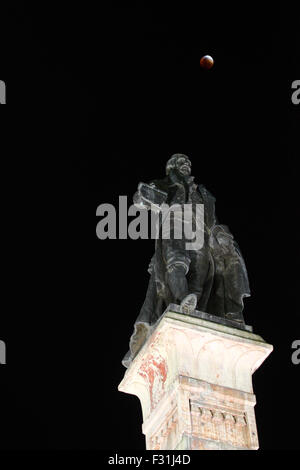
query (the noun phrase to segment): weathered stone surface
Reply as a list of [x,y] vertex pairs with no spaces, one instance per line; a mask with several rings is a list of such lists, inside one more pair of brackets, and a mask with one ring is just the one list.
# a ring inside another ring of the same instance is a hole
[[155,329],[132,363],[119,386],[120,391],[137,395],[141,402],[143,414],[143,432],[146,436],[146,449],[258,449],[258,442],[254,410],[255,398],[252,387],[252,375],[270,353],[274,349],[259,336],[248,331],[205,320],[199,316],[188,316],[175,311],[176,307],[171,305],[162,316]]

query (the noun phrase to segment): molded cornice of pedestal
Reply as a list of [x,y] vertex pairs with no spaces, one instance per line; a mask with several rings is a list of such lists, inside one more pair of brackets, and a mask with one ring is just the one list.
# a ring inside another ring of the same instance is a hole
[[175,391],[179,376],[200,380],[214,385],[252,394],[252,375],[272,351],[273,347],[265,342],[261,337],[245,329],[240,329],[204,319],[199,316],[188,316],[178,312],[178,307],[170,305],[160,319],[156,327],[126,372],[118,390],[138,396],[142,405],[144,425],[153,411],[158,405],[162,406],[165,398],[165,408],[171,413],[170,397]]

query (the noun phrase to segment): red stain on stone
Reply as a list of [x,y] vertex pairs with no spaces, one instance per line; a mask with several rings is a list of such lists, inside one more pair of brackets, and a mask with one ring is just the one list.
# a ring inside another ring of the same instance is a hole
[[[143,378],[147,380],[149,388],[151,406],[152,410],[156,404],[158,398],[160,398],[164,390],[164,387],[167,375],[167,366],[164,358],[159,356],[155,358],[152,352],[145,360],[141,366],[139,373]],[[153,391],[154,381],[157,377],[160,384],[159,391],[160,397],[156,397],[156,403],[153,395],[154,389]]]

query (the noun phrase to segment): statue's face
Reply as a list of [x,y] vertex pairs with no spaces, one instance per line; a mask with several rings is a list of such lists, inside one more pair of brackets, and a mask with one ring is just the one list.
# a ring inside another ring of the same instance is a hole
[[183,175],[184,176],[189,176],[191,173],[191,163],[189,159],[185,157],[179,157],[176,163],[176,167],[179,173]]

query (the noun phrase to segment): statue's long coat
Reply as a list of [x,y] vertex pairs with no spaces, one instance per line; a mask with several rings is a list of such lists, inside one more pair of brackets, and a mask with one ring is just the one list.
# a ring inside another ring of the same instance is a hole
[[[204,205],[205,237],[205,243],[202,249],[206,250],[209,257],[209,267],[204,284],[204,290],[196,309],[225,318],[243,320],[242,312],[243,308],[243,298],[250,295],[248,279],[246,268],[238,246],[226,226],[218,224],[215,214],[215,197],[202,185],[198,185],[197,190]],[[134,324],[134,331],[130,340],[130,349],[121,362],[127,368],[150,334],[155,324],[169,303],[175,302],[165,280],[166,268],[162,255],[162,240],[157,238],[155,253],[151,260],[149,268],[150,278],[146,297],[140,312]],[[153,181],[156,187],[168,193],[168,202],[170,206],[175,203],[186,203],[182,198],[185,190],[176,183],[174,186],[168,177],[163,180]]]

